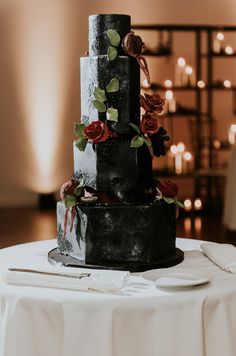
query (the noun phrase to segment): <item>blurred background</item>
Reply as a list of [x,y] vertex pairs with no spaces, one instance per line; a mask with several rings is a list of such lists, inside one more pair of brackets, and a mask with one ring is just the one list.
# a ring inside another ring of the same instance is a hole
[[149,66],[152,82],[151,88],[147,90],[145,78],[140,78],[145,92],[157,92],[166,98],[165,114],[161,119],[171,137],[168,147],[167,155],[153,162],[154,174],[175,181],[179,187],[179,198],[186,204],[177,223],[177,236],[236,243],[236,198],[235,194],[236,168],[234,173],[236,121],[236,6],[235,0],[200,0],[193,2],[182,0],[128,0],[111,1],[53,0],[20,0],[14,1],[0,0],[0,170],[0,248],[17,243],[42,239],[54,238],[56,234],[56,222],[55,209],[49,210],[42,209],[42,203],[53,197],[59,200],[58,191],[62,183],[70,177],[73,171],[73,123],[80,120],[80,88],[79,59],[88,50],[88,16],[97,13],[121,13],[131,15],[134,32],[141,35],[146,45],[145,53]]

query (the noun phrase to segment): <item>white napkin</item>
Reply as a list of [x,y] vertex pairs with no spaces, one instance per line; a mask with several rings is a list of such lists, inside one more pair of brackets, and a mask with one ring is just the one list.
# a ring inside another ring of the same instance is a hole
[[[121,289],[128,284],[130,273],[125,271],[108,271],[96,270],[86,271],[70,268],[69,270],[63,269],[37,269],[38,272],[60,273],[65,275],[51,275],[21,271],[9,271],[3,275],[3,280],[8,284],[53,288],[86,291],[115,292]],[[86,277],[79,278],[79,276],[85,272],[91,274]]]
[[208,243],[203,243],[202,242],[201,247],[202,250],[205,255],[222,269],[229,272],[234,273],[236,273],[236,248],[232,245],[228,244]]

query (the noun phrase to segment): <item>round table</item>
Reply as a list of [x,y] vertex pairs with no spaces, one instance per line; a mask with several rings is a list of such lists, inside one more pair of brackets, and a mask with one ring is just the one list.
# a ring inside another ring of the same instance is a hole
[[[144,279],[138,275],[132,275],[130,284],[119,292],[113,293],[82,292],[47,288],[6,285],[1,279],[0,288],[0,333],[1,337],[0,356],[72,356],[76,355],[91,356],[235,356],[236,344],[236,275],[231,274],[223,271],[200,252],[200,241],[185,239],[177,239],[177,246],[185,251],[185,259],[180,265],[170,268],[176,271],[180,268],[186,268],[190,271],[206,272],[211,276],[210,283],[186,289],[158,289],[153,282]],[[56,240],[50,240],[19,245],[0,250],[0,276],[10,267],[36,263],[44,266],[48,263],[47,258],[47,252],[56,246]]]

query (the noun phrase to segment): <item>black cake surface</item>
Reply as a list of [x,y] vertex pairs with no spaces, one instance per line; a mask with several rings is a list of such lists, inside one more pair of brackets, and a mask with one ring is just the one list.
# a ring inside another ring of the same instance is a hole
[[107,121],[109,128],[114,135],[105,142],[93,143],[89,142],[83,152],[74,145],[74,173],[83,177],[84,186],[95,190],[98,200],[88,203],[81,202],[75,206],[76,215],[74,219],[72,210],[67,208],[63,202],[59,202],[57,209],[58,231],[58,247],[61,254],[69,255],[87,264],[126,268],[132,265],[132,269],[141,270],[143,265],[158,266],[161,260],[170,258],[172,265],[176,263],[173,257],[176,253],[175,242],[175,205],[154,199],[150,193],[154,188],[152,173],[152,158],[146,144],[139,148],[130,147],[130,143],[133,133],[130,123],[140,125],[140,71],[139,66],[135,58],[125,55],[120,42],[117,48],[117,57],[112,61],[108,59],[107,49],[110,44],[106,31],[111,29],[119,33],[121,40],[130,30],[130,17],[126,15],[94,15],[89,17],[89,57],[81,59],[81,107],[82,115],[81,122],[87,125],[97,120],[106,121],[106,114],[97,111],[91,103],[95,86],[104,89],[113,78],[118,78],[120,85],[118,92],[107,94],[108,106],[116,108],[119,114],[118,121]]

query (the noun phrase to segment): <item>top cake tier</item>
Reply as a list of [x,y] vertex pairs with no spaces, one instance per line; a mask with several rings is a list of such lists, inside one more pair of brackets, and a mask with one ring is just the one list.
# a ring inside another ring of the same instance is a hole
[[[111,14],[100,14],[94,15],[89,16],[89,56],[107,55],[107,49],[109,45],[109,40],[106,34],[107,29],[113,29],[119,33],[122,39],[130,30],[131,24],[130,16],[126,15],[115,14],[109,15]],[[124,55],[124,52],[120,43],[118,47],[117,46],[118,55]]]

